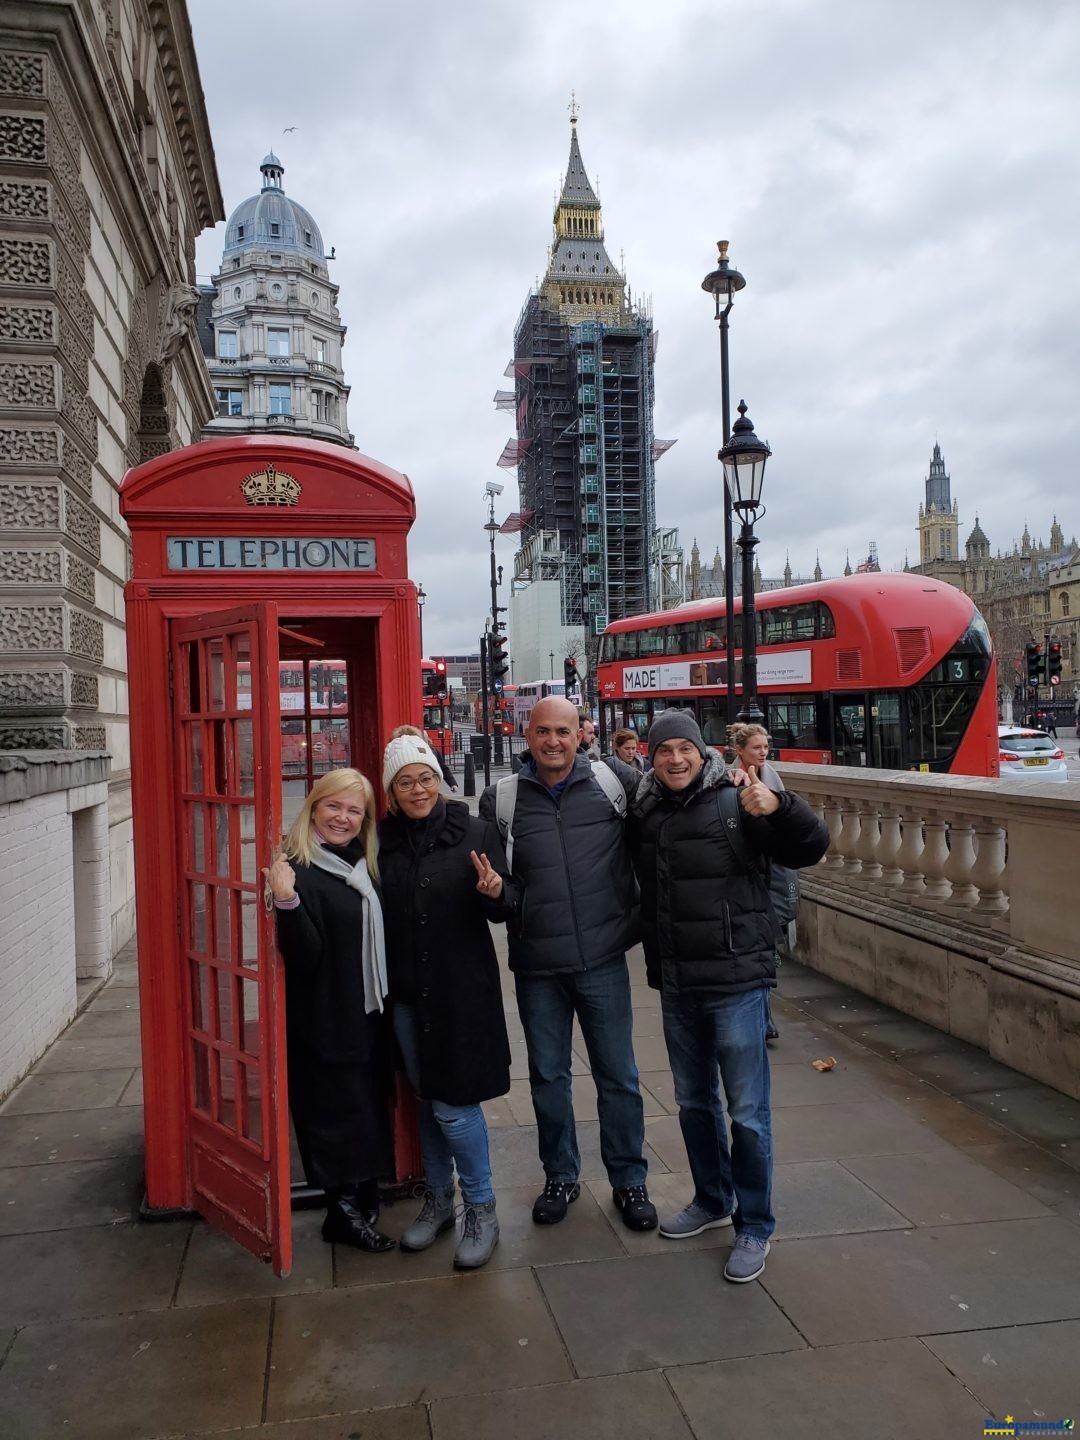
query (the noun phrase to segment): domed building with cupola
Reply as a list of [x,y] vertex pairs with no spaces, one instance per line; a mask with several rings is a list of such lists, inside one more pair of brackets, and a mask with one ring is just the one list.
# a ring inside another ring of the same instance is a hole
[[201,290],[197,325],[216,395],[217,415],[203,427],[203,438],[218,438],[232,434],[276,432],[353,445],[347,418],[348,387],[344,379],[342,354],[345,332],[337,305],[338,286],[331,282],[322,234],[311,213],[284,192],[282,161],[272,152],[261,162],[262,190],[242,202],[228,218],[221,268]]

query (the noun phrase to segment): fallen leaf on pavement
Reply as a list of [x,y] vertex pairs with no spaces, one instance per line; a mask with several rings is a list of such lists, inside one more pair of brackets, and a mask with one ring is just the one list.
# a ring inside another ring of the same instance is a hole
[[813,1068],[819,1072],[827,1072],[833,1070],[836,1066],[837,1062],[835,1058],[830,1056],[824,1059],[817,1059],[812,1062]]

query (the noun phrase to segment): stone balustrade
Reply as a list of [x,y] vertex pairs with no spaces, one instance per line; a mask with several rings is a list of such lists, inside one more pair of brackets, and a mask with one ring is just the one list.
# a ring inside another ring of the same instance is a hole
[[798,958],[890,1005],[982,1047],[1010,1066],[1080,1099],[1080,926],[1074,886],[1080,888],[1080,781],[1063,785],[851,768],[785,764],[778,767],[788,786],[802,794],[826,822],[832,843],[818,867],[804,872]]

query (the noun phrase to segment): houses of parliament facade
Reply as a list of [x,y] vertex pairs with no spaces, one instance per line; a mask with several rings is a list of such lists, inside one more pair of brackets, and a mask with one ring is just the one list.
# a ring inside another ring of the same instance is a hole
[[1061,699],[1074,699],[1080,691],[1080,547],[1075,536],[1067,539],[1056,515],[1052,517],[1047,541],[1033,539],[1026,522],[1022,537],[1006,550],[994,550],[976,515],[974,526],[960,547],[958,506],[951,496],[950,481],[939,446],[935,444],[918,519],[919,563],[908,568],[957,586],[974,599],[990,630],[998,661],[999,685],[1005,691],[1022,682],[1024,646],[1031,638],[1045,645],[1047,636],[1062,645]]

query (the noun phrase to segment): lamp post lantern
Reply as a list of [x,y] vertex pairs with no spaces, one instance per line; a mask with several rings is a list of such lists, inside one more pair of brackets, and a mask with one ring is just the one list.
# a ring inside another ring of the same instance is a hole
[[742,619],[743,623],[742,676],[743,705],[736,718],[747,723],[763,723],[763,716],[757,701],[757,663],[756,618],[753,576],[754,564],[753,552],[758,542],[753,527],[758,514],[763,511],[761,497],[765,464],[771,453],[770,446],[756,436],[745,402],[741,401],[738,408],[740,417],[735,423],[731,437],[720,452],[725,474],[725,484],[733,509],[739,513],[742,524],[738,543],[742,554]]
[[[727,253],[729,241],[717,241],[718,255],[717,269],[709,273],[702,282],[702,289],[715,297],[715,318],[718,322],[720,334],[722,425],[722,441],[725,446],[731,435],[728,365],[728,318],[736,293],[745,287],[746,282],[742,274],[730,266]],[[725,471],[724,488],[724,540],[727,688],[727,718],[730,725],[735,717],[735,647],[733,617],[734,599],[732,498]]]
[[555,653],[553,650],[549,652],[550,678],[554,679],[554,663]]

